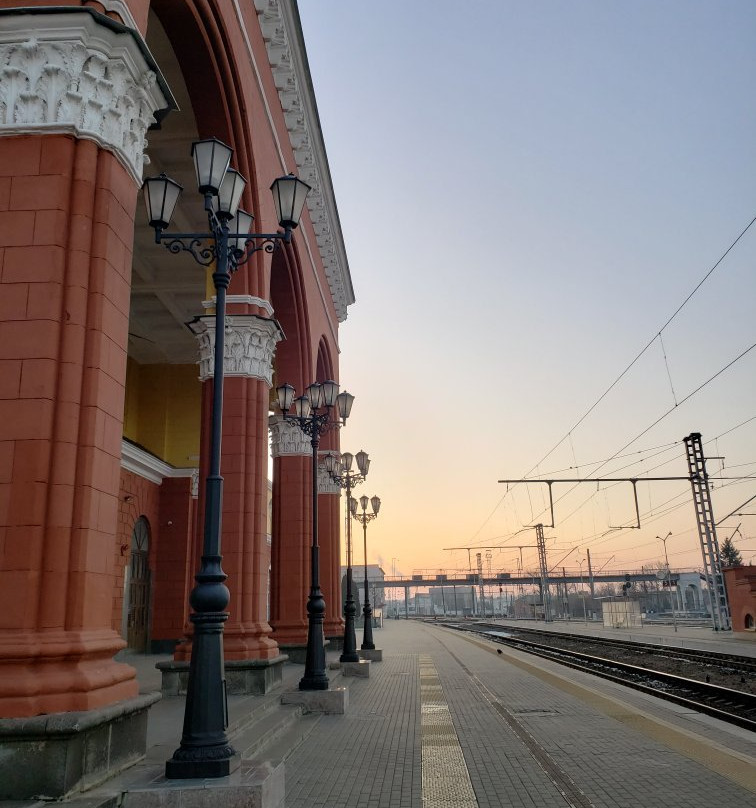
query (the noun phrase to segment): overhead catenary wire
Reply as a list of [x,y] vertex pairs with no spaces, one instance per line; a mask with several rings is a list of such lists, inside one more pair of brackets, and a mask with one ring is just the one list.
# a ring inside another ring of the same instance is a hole
[[733,249],[756,221],[755,215],[748,224],[728,247],[720,257],[662,326],[610,385],[556,444],[523,476],[528,476],[536,466],[540,466],[590,414],[629,371],[653,344],[656,340],[672,322]]
[[659,332],[658,336],[660,343],[665,364],[665,366],[675,406],[678,404],[675,391],[674,386],[672,379],[667,355],[663,340],[662,334],[663,333]]
[[[750,347],[746,349],[737,356],[681,400],[678,404],[670,408],[623,446],[611,457],[602,463],[593,473],[594,475],[609,463],[613,459],[622,452],[623,452],[637,440],[648,432],[683,404],[699,392],[752,350],[756,347],[756,343],[753,343]],[[554,500],[555,505],[575,490],[581,484],[578,482],[573,485],[565,492]],[[567,517],[571,516],[591,500],[590,496]],[[538,519],[544,511],[542,511],[533,518]]]
[[[522,476],[527,477],[549,457],[593,411],[625,376],[647,351],[655,341],[674,320],[750,229],[756,221],[756,216],[754,216],[701,279],[668,319],[640,351],[558,442],[536,463]],[[470,540],[474,539],[491,519],[509,493],[509,488],[501,495],[489,514],[473,535]],[[673,407],[671,411],[688,399],[755,346],[751,346],[745,352],[695,391]],[[640,437],[652,428],[670,412],[668,412],[614,454],[611,459],[617,456]]]
[[[686,485],[684,490],[657,504],[653,513],[651,510],[641,513],[641,518],[648,524],[653,524],[660,521],[681,508],[688,506],[689,491]],[[581,542],[591,541],[595,546],[602,545],[622,537],[625,531],[624,527],[614,531],[609,536],[604,530],[597,530],[594,523],[594,534],[582,537]],[[621,484],[617,482],[608,484],[598,492],[594,491],[581,503],[576,508],[561,519],[561,523],[566,523],[578,511],[596,497],[596,493],[603,493],[605,502],[604,506],[607,510],[606,522],[610,521],[608,511],[609,504],[606,496],[608,489]],[[722,484],[722,488],[738,485],[756,479],[756,474],[728,480]],[[485,541],[491,542],[502,539],[501,549],[507,549],[506,543],[523,530],[519,530],[507,535],[491,537]],[[751,422],[755,418],[749,418],[726,430],[717,437],[730,433]],[[670,461],[666,461],[646,471],[651,472],[665,465]],[[756,464],[756,460],[749,463],[738,464],[740,466],[748,466]],[[684,501],[678,502],[682,497]]]

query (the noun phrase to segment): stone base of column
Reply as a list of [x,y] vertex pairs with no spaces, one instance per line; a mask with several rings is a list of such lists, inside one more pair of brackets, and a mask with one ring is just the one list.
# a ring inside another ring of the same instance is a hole
[[370,666],[371,664],[369,660],[361,660],[357,662],[345,662],[341,663],[341,667],[342,675],[346,677],[352,676],[354,677],[369,678],[370,674]]
[[33,717],[0,719],[0,800],[59,799],[73,792],[92,787],[142,759],[145,755],[148,712],[151,705],[160,699],[160,694],[151,693],[91,711],[46,714]]
[[382,649],[359,649],[358,653],[361,659],[373,661],[378,662],[382,661]]
[[339,634],[330,636],[326,635],[326,641],[328,644],[329,650],[338,651],[343,650],[343,631]]
[[164,808],[178,808],[191,805],[195,808],[216,808],[220,806],[254,806],[258,808],[283,808],[285,802],[284,771],[285,765],[282,761],[277,766],[267,763],[257,765],[242,761],[241,765],[228,777],[192,781],[182,780],[168,780],[162,777],[145,784],[133,784],[122,794],[121,808],[144,808],[148,806],[160,806]]
[[284,693],[281,697],[281,704],[295,704],[301,706],[304,713],[344,714],[348,703],[348,690],[344,688],[334,688],[325,690],[311,690],[307,691],[295,690]]
[[[257,660],[225,661],[224,665],[227,693],[231,695],[262,695],[270,692],[283,682],[283,667],[289,656],[280,655],[272,659]],[[177,696],[186,694],[190,662],[170,660],[156,663],[156,668],[162,672],[162,692],[164,696]]]
[[[306,660],[307,647],[306,643],[298,644],[293,644],[279,643],[279,649],[283,655],[287,656],[290,663],[299,664],[305,664]],[[331,649],[330,640],[325,640],[325,644],[326,648]]]

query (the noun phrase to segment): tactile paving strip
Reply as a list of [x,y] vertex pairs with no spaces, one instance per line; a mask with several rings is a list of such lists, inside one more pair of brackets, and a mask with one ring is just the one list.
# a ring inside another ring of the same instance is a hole
[[419,658],[422,745],[422,790],[423,808],[479,808],[477,802],[459,741],[435,666],[430,656],[422,654]]

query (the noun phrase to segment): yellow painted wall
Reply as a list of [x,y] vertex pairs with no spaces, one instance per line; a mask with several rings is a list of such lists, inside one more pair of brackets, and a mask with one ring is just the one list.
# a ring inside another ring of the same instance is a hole
[[124,436],[173,466],[180,467],[198,466],[201,407],[201,386],[196,365],[141,365],[129,358],[127,368],[124,425]]

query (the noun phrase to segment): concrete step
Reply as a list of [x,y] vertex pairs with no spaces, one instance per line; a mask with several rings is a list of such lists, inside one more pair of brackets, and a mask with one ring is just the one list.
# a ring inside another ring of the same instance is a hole
[[[301,668],[292,667],[281,686],[267,695],[229,696],[229,726],[227,731],[230,742],[239,753],[244,762],[277,766],[298,746],[306,739],[320,718],[319,714],[304,714],[300,705],[281,705],[282,693],[297,688]],[[162,700],[152,707],[150,719],[154,723],[148,750],[144,760],[91,790],[81,794],[73,795],[64,801],[66,808],[117,808],[121,803],[121,793],[137,780],[160,775],[164,769],[165,760],[169,758],[180,742],[184,705],[183,697],[170,697]],[[50,803],[29,800],[16,802],[0,801],[0,808],[42,808]],[[339,669],[328,669],[331,688],[350,684],[349,679],[344,680]]]
[[242,731],[230,739],[232,744],[240,754],[243,760],[256,759],[260,756],[264,756],[267,748],[283,735],[288,733],[304,719],[302,707],[295,705],[279,705],[276,709],[266,711],[261,714]]

